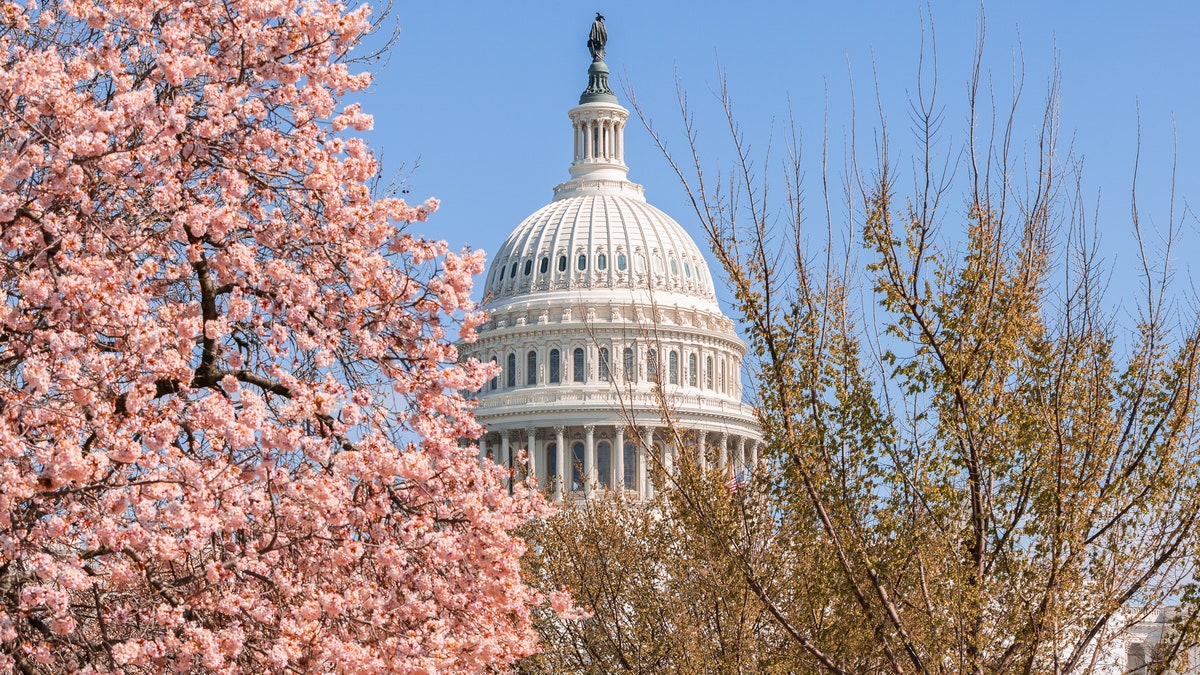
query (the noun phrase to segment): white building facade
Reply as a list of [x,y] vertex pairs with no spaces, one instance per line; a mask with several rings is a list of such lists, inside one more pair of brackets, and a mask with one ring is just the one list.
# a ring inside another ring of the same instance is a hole
[[[711,270],[697,244],[677,222],[645,201],[642,187],[627,180],[624,133],[629,114],[609,88],[602,48],[589,69],[589,86],[569,114],[573,155],[569,180],[553,188],[553,200],[518,224],[496,253],[486,276],[484,305],[490,318],[475,343],[462,345],[463,355],[497,363],[502,372],[478,393],[477,418],[488,431],[480,442],[481,454],[511,467],[521,451],[527,459],[524,467],[556,499],[582,499],[596,490],[623,489],[644,498],[653,494],[651,477],[656,467],[671,469],[681,455],[680,445],[703,450],[688,455],[698,463],[740,471],[756,462],[761,437],[753,409],[742,402],[741,366],[746,347],[717,303]],[[667,419],[682,437],[667,433]]]

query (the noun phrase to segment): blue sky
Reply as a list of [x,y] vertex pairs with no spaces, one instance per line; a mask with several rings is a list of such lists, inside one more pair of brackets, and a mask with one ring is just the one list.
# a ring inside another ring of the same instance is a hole
[[[595,10],[605,13],[609,32],[608,60],[619,98],[628,106],[628,97],[619,87],[633,89],[661,132],[682,151],[674,82],[677,75],[688,93],[707,162],[715,168],[730,162],[723,119],[714,96],[719,59],[735,99],[736,111],[750,142],[758,147],[792,115],[803,132],[809,169],[805,196],[816,208],[819,147],[826,132],[835,153],[841,154],[856,109],[860,156],[878,129],[875,86],[893,138],[894,158],[908,163],[914,149],[908,129],[908,100],[915,91],[924,28],[928,58],[930,25],[936,38],[940,100],[945,104],[944,131],[949,142],[960,143],[966,134],[965,94],[981,11],[987,17],[984,68],[999,96],[1010,95],[1015,66],[1023,61],[1025,82],[1018,138],[1023,143],[1035,140],[1035,124],[1056,58],[1061,72],[1061,143],[1083,161],[1083,195],[1101,236],[1105,262],[1113,267],[1116,300],[1132,292],[1129,269],[1137,262],[1130,249],[1129,197],[1140,124],[1139,206],[1145,226],[1161,234],[1166,228],[1170,171],[1177,155],[1176,219],[1184,219],[1185,234],[1174,257],[1182,273],[1178,290],[1189,296],[1188,260],[1200,252],[1196,217],[1182,215],[1189,199],[1200,199],[1200,100],[1195,72],[1200,59],[1200,7],[1186,2],[993,2],[984,7],[969,2],[900,0],[811,3],[564,1],[552,2],[397,2],[392,11],[402,31],[389,61],[380,68],[364,106],[377,117],[370,141],[390,174],[402,170],[413,201],[437,195],[443,207],[420,231],[449,241],[455,249],[465,244],[492,252],[524,217],[550,200],[552,186],[566,179],[571,149],[567,113],[586,83],[586,35]],[[626,138],[630,179],[645,186],[648,199],[680,221],[702,245],[704,240],[676,179],[640,124],[631,123]],[[951,218],[962,211],[955,196],[946,212]],[[831,179],[841,180],[842,168],[833,166]],[[835,230],[852,226],[835,217]]]

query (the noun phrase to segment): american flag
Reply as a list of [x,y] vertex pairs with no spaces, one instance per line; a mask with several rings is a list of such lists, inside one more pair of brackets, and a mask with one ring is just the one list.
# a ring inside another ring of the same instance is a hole
[[738,472],[725,483],[725,487],[730,494],[734,494],[744,487],[748,484],[748,478],[746,470],[744,470]]

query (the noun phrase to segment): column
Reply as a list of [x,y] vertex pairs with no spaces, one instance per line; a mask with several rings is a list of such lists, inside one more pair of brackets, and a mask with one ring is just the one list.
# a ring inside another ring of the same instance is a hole
[[590,496],[593,484],[596,482],[596,474],[595,470],[596,462],[596,458],[594,444],[594,425],[584,425],[585,437],[585,451],[583,473],[584,490],[585,496]]
[[750,464],[753,469],[757,469],[758,461],[759,441],[755,441],[751,443],[750,452]]
[[664,472],[664,476],[674,474],[674,459],[677,453],[677,447],[673,440],[675,434],[669,434],[664,440],[662,452],[662,464]]
[[564,437],[565,427],[561,425],[554,427],[556,442],[555,450],[556,456],[556,471],[555,500],[562,502],[565,487],[566,475],[564,443]]
[[511,469],[512,467],[509,440],[509,434],[507,430],[500,432],[501,444],[501,453],[498,463],[508,471],[506,475],[505,483],[511,490]]
[[647,497],[647,477],[646,464],[647,452],[646,437],[651,433],[648,427],[643,427],[639,438],[636,444],[635,489],[639,498],[644,499]]
[[485,433],[480,436],[478,441],[479,451],[479,459],[481,467],[487,458],[487,434]]
[[737,445],[737,463],[735,468],[739,469],[744,469],[746,465],[745,444],[745,437],[739,437]]
[[707,471],[706,445],[705,445],[707,433],[706,431],[699,431],[697,434],[697,464],[701,472]]
[[720,439],[718,466],[721,469],[726,469],[728,465],[728,433],[722,433]]
[[[527,441],[527,474],[537,479],[538,478],[537,469],[537,463],[535,459],[536,445],[536,427],[526,427]],[[539,480],[537,485],[541,486],[541,481]]]
[[612,484],[618,492],[618,494],[622,494],[626,488],[624,480],[625,471],[624,464],[624,426],[617,425],[615,428],[615,455],[612,462],[615,474],[615,479]]
[[[654,429],[651,427],[645,427],[645,442],[646,448],[645,457],[649,458],[654,454]],[[652,482],[647,474],[644,486],[644,495],[647,500],[654,496],[654,487]]]

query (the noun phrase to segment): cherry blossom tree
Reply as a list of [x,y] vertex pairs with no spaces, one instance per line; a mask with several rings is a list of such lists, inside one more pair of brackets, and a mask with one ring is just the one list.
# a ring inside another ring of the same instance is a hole
[[518,575],[524,544],[512,530],[547,508],[535,494],[505,491],[497,469],[480,468],[471,440],[481,432],[461,391],[474,389],[494,374],[487,364],[459,362],[453,340],[471,340],[480,318],[468,295],[484,261],[479,251],[458,255],[407,230],[435,209],[372,193],[379,166],[363,141],[345,133],[369,129],[372,117],[340,99],[369,85],[370,74],[353,72],[347,55],[371,26],[368,9],[319,0],[28,0],[0,3],[0,218],[5,302],[0,307],[0,669],[28,673],[282,672],[417,673],[490,671],[535,651],[529,612],[544,599]]

